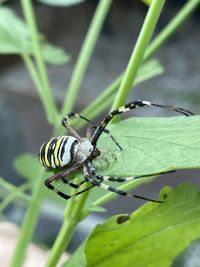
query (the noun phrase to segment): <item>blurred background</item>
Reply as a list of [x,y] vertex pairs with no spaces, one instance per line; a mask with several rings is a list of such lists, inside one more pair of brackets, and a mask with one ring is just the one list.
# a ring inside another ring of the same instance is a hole
[[[45,115],[33,84],[19,56],[1,56],[0,65],[0,123],[1,127],[0,136],[0,176],[17,185],[21,183],[22,179],[16,173],[13,168],[13,159],[18,155],[25,152],[37,154],[40,146],[51,133],[51,127],[46,123]],[[136,87],[133,93],[128,98],[132,100],[143,99],[185,108],[197,114],[200,112],[199,102],[200,92],[200,55],[199,51],[200,37],[200,24],[199,13],[198,9],[175,34],[155,55],[165,69],[164,73]],[[107,18],[77,99],[75,111],[80,111],[99,95],[101,91],[113,81],[125,68],[134,44],[136,40],[148,8],[141,1],[127,0],[116,0],[113,4]],[[60,66],[47,66],[58,107],[61,105],[68,84],[80,49],[98,1],[90,0],[78,5],[62,8],[43,5],[35,1],[35,10],[40,30],[51,43],[63,47],[70,56],[70,60],[67,64]],[[114,214],[131,212],[144,202],[136,199],[132,200],[120,197],[106,205],[107,212],[103,213],[93,214],[80,224],[71,245],[71,251],[75,248],[91,230],[95,224]],[[191,181],[198,184],[199,170],[185,170],[163,176],[152,183],[138,188],[135,193],[147,197],[155,198],[162,187],[167,184],[175,186],[183,181]],[[36,233],[35,240],[51,245],[62,222],[64,206],[52,206],[57,210],[56,214],[41,214]],[[156,31],[159,32],[176,13],[186,1],[167,1]],[[13,221],[20,224],[25,210],[17,207],[13,204],[4,213]],[[172,115],[160,109],[137,110],[137,116],[155,116]],[[7,1],[7,6],[11,7],[21,16],[19,1]]]

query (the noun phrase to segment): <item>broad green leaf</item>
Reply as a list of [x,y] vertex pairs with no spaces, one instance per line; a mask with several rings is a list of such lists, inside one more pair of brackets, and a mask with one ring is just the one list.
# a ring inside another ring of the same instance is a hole
[[83,2],[86,0],[37,0],[40,2],[44,4],[46,4],[54,6],[70,6],[78,4]]
[[[168,187],[163,189],[160,197],[164,199],[164,203],[160,204],[154,203],[147,203],[128,216],[124,214],[113,216],[104,223],[96,226],[92,233],[78,251],[78,255],[74,254],[69,262],[64,265],[65,267],[74,266],[72,261],[77,262],[79,261],[83,264],[79,266],[106,267],[116,266],[125,267],[133,266],[138,267],[154,267],[156,266],[169,267],[176,256],[182,252],[192,241],[200,237],[200,193],[196,186],[186,183],[177,187],[174,191]],[[120,220],[126,216],[126,220]]]
[[86,265],[86,260],[85,256],[83,252],[85,247],[85,245],[83,242],[82,245],[78,248],[73,256],[69,258],[69,260],[61,267],[85,267]]
[[[128,176],[151,174],[173,170],[192,168],[200,168],[200,131],[199,116],[183,117],[185,116],[174,116],[176,117],[158,118],[131,118],[109,126],[109,128],[116,139],[122,147],[124,151],[120,151],[118,148],[106,134],[102,134],[97,145],[101,152],[101,156],[93,162],[99,172],[103,175],[113,175],[125,177]],[[86,216],[91,209],[91,207],[98,206],[98,207],[117,196],[117,195],[100,188],[92,188],[84,210],[82,216]],[[112,185],[120,189],[127,191],[145,183],[152,181],[156,177],[143,177],[145,178],[136,179],[128,183],[112,183]],[[68,187],[60,183],[62,190],[66,191]]]
[[[108,136],[104,134],[100,137],[99,143],[97,144],[101,151],[101,155],[99,159],[95,160],[94,163],[100,173],[104,175],[113,175],[125,177],[129,176],[150,174],[174,170],[200,167],[200,137],[199,133],[200,131],[199,116],[184,117],[180,116],[175,117],[159,118],[131,118],[109,126],[109,128],[123,149],[122,153]],[[83,217],[87,214],[87,210],[92,205],[101,205],[114,198],[118,196],[117,195],[99,188],[92,189],[83,213]],[[111,184],[119,189],[127,191],[145,183],[151,182],[156,177],[145,177],[126,183],[113,183]],[[109,166],[105,161],[105,159],[109,161]]]
[[23,154],[17,157],[14,162],[14,166],[18,174],[27,179],[30,180],[31,183],[34,184],[34,182],[39,176],[40,178],[41,167],[38,158],[37,159],[34,155],[30,154],[26,153],[28,154]]
[[[33,53],[30,33],[24,21],[20,18],[10,9],[1,7],[0,10],[0,54],[20,54],[18,55],[27,54],[32,55]],[[63,49],[53,46],[47,43],[43,38],[39,37],[41,41],[42,51],[43,56],[45,60],[49,63],[54,64],[63,64],[67,62],[69,58],[67,54],[65,53]]]
[[[98,146],[100,148],[102,158],[105,157],[109,161],[110,165],[106,167],[106,164],[102,162],[104,165],[103,173],[107,175],[129,176],[147,174],[161,172],[170,170],[174,170],[190,168],[200,168],[200,122],[200,116],[191,116],[189,117],[179,116],[174,117],[158,118],[131,118],[112,125],[108,127],[116,139],[122,147],[122,153],[107,135],[103,134],[99,141]],[[101,169],[100,161],[99,159],[96,164]]]

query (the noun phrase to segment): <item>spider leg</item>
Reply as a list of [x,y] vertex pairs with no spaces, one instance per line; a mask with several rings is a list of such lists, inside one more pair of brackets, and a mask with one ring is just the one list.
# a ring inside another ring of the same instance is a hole
[[[102,176],[99,173],[97,178],[97,176],[94,176],[98,179],[101,177],[101,181],[97,181],[97,180],[93,179],[90,167],[91,165],[87,163],[90,163],[91,162],[86,162],[84,166],[84,174],[85,180],[94,186],[97,186],[103,189],[117,194],[121,196],[124,196],[137,198],[142,199],[148,201],[159,203],[163,203],[163,202],[158,200],[152,199],[137,195],[133,194],[133,195],[128,192],[126,192],[122,190],[120,190],[112,186],[105,184],[103,178],[105,176]],[[118,178],[122,178],[120,177],[115,177]],[[122,182],[121,180],[120,182]]]
[[77,184],[73,183],[69,181],[64,177],[61,176],[61,179],[63,183],[67,184],[73,188],[78,189],[81,185],[85,183],[85,180],[84,180]]
[[85,117],[77,113],[73,112],[70,113],[66,116],[69,118],[70,118],[74,117],[83,119],[84,120],[90,123],[91,123],[91,121]]
[[[64,120],[65,125],[66,124],[69,125],[68,123],[68,119],[75,117],[78,118],[82,119],[90,123],[89,127],[88,127],[86,135],[90,141],[92,134],[92,129],[93,125],[92,127],[93,123],[90,120],[83,116],[77,113],[73,112],[70,113],[66,116],[63,118],[62,124]],[[72,130],[74,131],[73,128]]]
[[[112,140],[118,147],[121,151],[123,150],[119,143],[117,142],[115,138],[110,131],[111,130],[109,130],[105,128],[104,130],[103,128],[103,132],[107,134],[108,134],[108,135]],[[98,127],[97,126],[93,126],[93,129],[97,129]]]
[[189,111],[182,108],[178,108],[171,106],[167,105],[163,105],[154,103],[147,101],[138,100],[126,104],[123,106],[110,112],[107,116],[100,124],[97,128],[94,134],[91,139],[91,143],[95,146],[100,136],[105,129],[107,125],[111,120],[114,116],[130,111],[130,110],[142,107],[149,106],[155,106],[166,109],[174,111],[182,114],[186,116],[194,115],[193,114],[193,113]]
[[[90,123],[90,124],[87,131],[87,135],[90,140],[92,136],[92,129],[96,129],[98,128],[92,121],[81,115],[77,113],[73,112],[70,113],[64,118],[66,122],[69,118],[70,118],[74,117],[82,119]],[[122,148],[116,140],[114,136],[112,134],[108,129],[104,129],[103,132],[109,135],[109,136],[112,140],[119,148],[121,151],[122,149]]]
[[71,135],[80,141],[81,141],[81,137],[79,135],[68,123],[68,116],[67,116],[63,118],[62,121],[62,125],[68,130]]
[[133,176],[126,177],[112,176],[107,176],[99,174],[99,173],[96,169],[92,164],[93,163],[89,162],[87,164],[88,169],[89,167],[90,173],[91,175],[95,176],[98,180],[103,181],[121,182],[127,182],[140,178],[155,176],[156,176],[169,173],[175,172],[174,170],[170,171],[161,172],[148,174]]
[[82,182],[79,184],[75,184],[67,180],[66,177],[67,176],[75,172],[83,166],[80,165],[70,166],[66,171],[64,171],[57,173],[50,177],[45,180],[44,182],[48,189],[52,190],[58,194],[60,196],[65,199],[68,199],[72,197],[70,196],[69,196],[59,190],[54,187],[52,183],[57,180],[61,179],[65,184],[67,184],[72,187],[77,189],[78,188],[84,183]]

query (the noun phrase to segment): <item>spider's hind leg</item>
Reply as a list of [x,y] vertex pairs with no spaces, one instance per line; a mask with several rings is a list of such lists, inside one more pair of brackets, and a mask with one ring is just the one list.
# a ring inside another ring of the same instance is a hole
[[[98,172],[95,167],[90,163],[92,162],[87,162],[85,166],[84,167],[84,172],[85,180],[95,186],[101,187],[101,188],[105,190],[110,191],[119,195],[124,196],[132,197],[141,199],[149,201],[158,203],[162,203],[162,201],[157,200],[133,194],[133,195],[128,192],[126,192],[122,190],[120,190],[112,186],[105,184],[104,182],[108,181],[117,182],[128,182],[135,179],[140,178],[153,176],[168,173],[173,172],[175,171],[169,171],[165,172],[155,173],[145,175],[126,177],[108,176],[104,176],[98,173]],[[93,176],[97,178],[97,180],[93,179],[92,175]]]
[[[58,189],[54,187],[53,182],[60,179],[64,182],[63,183],[67,184],[71,187],[77,189],[86,181],[84,180],[82,181],[78,184],[73,183],[66,178],[68,176],[72,174],[80,168],[82,166],[76,165],[76,166],[72,166],[66,170],[55,174],[52,176],[46,179],[44,182],[47,188],[53,191],[57,194],[63,198],[67,200],[73,196],[76,195],[83,193],[83,192],[87,190],[84,190],[80,191],[73,195],[68,195],[64,193]],[[87,191],[89,189],[88,187]]]
[[117,194],[121,196],[124,196],[137,198],[142,199],[148,201],[159,203],[163,203],[163,202],[158,200],[152,199],[137,195],[133,195],[128,192],[126,192],[122,190],[120,190],[112,186],[110,186],[104,183],[102,179],[102,181],[97,181],[92,178],[86,171],[84,176],[86,181],[93,185],[93,186],[97,186],[103,189]]

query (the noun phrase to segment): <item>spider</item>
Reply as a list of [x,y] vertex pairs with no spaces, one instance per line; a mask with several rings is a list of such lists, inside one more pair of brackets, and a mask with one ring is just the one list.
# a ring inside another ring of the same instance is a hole
[[[110,181],[119,183],[126,182],[139,178],[152,176],[165,173],[167,172],[154,173],[143,175],[127,177],[107,176],[101,175],[93,165],[93,160],[99,156],[101,152],[97,147],[97,143],[102,133],[106,133],[118,147],[121,151],[122,148],[111,133],[106,127],[113,117],[137,108],[148,106],[154,106],[174,111],[187,116],[193,115],[193,113],[184,109],[171,106],[158,104],[147,101],[138,100],[126,104],[123,106],[110,112],[102,121],[98,126],[92,124],[90,120],[76,113],[72,112],[62,119],[62,124],[68,131],[70,135],[68,136],[64,136],[54,137],[48,140],[41,146],[39,154],[39,159],[42,165],[47,168],[58,172],[45,180],[45,185],[50,189],[57,193],[58,195],[67,200],[74,196],[78,195],[95,186],[96,186],[115,193],[119,195],[139,198],[155,202],[162,203],[162,201],[151,199],[137,195],[133,195],[128,192],[123,191],[106,184],[106,182]],[[79,136],[77,132],[68,124],[68,118],[76,117],[85,120],[90,123],[86,134],[87,138],[85,139]],[[52,183],[60,178],[63,183],[67,184],[71,187],[77,189],[76,193],[72,195],[68,195],[55,188]],[[84,178],[80,183],[76,184],[68,180],[67,177],[81,169],[83,169],[83,174]],[[79,187],[86,182],[90,183],[90,187],[80,191],[78,191]]]

